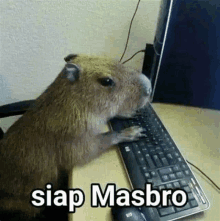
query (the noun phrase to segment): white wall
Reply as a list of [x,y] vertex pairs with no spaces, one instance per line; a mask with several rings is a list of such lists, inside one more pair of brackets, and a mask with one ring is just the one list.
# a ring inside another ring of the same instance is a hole
[[[106,54],[114,58],[119,59],[124,49],[130,22],[136,7],[138,0],[51,0],[2,0],[0,3],[0,62],[0,105],[22,100],[36,98],[56,77],[64,65],[64,57],[70,53],[85,53]],[[145,48],[145,44],[153,42],[160,1],[161,0],[142,0],[135,18],[132,27],[128,49],[124,59],[128,58],[137,51]],[[130,64],[141,68],[142,64],[143,54],[139,54]]]

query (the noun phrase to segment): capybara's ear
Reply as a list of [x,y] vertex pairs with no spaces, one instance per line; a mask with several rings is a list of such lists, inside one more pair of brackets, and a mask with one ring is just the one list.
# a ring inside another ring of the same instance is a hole
[[80,74],[80,70],[78,66],[74,64],[69,63],[67,64],[66,65],[63,71],[63,77],[68,79],[69,81],[73,83],[74,82],[79,78]]
[[77,57],[77,54],[70,54],[63,59],[67,62],[68,62],[72,60]]

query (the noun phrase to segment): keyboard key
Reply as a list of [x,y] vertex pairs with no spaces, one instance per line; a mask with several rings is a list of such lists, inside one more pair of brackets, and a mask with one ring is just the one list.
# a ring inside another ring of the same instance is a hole
[[154,147],[150,149],[149,148],[149,152],[151,155],[156,153],[156,151]]
[[155,171],[151,171],[150,173],[152,177],[156,177],[157,175]]
[[135,143],[133,143],[132,148],[134,153],[140,151],[140,150],[139,146]]
[[184,190],[189,193],[190,191],[191,193],[191,188],[190,190],[189,186],[184,186],[183,189]]
[[139,146],[141,147],[145,147],[145,142],[143,141],[139,141]]
[[153,183],[152,179],[147,179],[147,181],[146,179],[147,183]]
[[197,207],[198,205],[197,201],[195,199],[191,201],[190,202],[191,207]]
[[177,178],[183,178],[183,173],[181,172],[177,172],[176,175]]
[[140,167],[143,173],[147,172],[148,170],[146,166],[142,166]]
[[141,123],[142,127],[146,127],[147,130],[146,123],[146,122],[149,123],[147,121],[143,120],[141,120]]
[[158,155],[161,157],[164,157],[164,152],[160,151],[159,153],[158,151]]
[[189,203],[188,202],[185,206],[181,207],[175,207],[176,211],[178,212],[189,209],[191,208]]
[[142,148],[141,150],[143,154],[147,154],[148,152],[147,148]]
[[147,137],[145,140],[146,143],[151,145],[154,146],[152,142],[151,144],[150,138]]
[[189,170],[185,170],[184,172],[186,176],[190,175],[190,171]]
[[149,154],[147,154],[146,153],[145,158],[150,168],[153,169],[155,168],[155,166]]
[[178,152],[174,152],[174,156],[177,157],[179,157],[180,156]]
[[171,146],[170,149],[172,151],[176,149],[174,146]]
[[169,152],[170,149],[168,147],[164,147],[163,151],[164,149],[164,152]]
[[187,165],[184,163],[181,165],[181,168],[185,170],[186,169],[188,169]]
[[174,188],[180,188],[180,183],[178,182],[174,182],[173,184]]
[[173,187],[172,183],[168,183],[170,184],[166,184],[166,188],[168,189],[172,189]]
[[172,180],[176,179],[176,178],[175,174],[169,174],[169,178]]
[[181,170],[179,166],[180,165],[176,165],[173,167],[173,171],[177,172]]
[[187,184],[186,180],[181,180],[180,182],[181,186],[187,186]]
[[169,181],[169,177],[167,175],[163,175],[162,178],[163,181],[165,182]]
[[148,150],[151,148],[152,149],[154,149],[154,145],[150,144],[147,144],[145,145]]
[[166,144],[165,143],[161,143],[160,145],[163,149],[164,151],[164,148],[168,148]]
[[161,175],[169,174],[173,172],[172,168],[163,168],[165,169],[160,169],[159,172]]
[[175,160],[171,154],[170,152],[168,155],[167,153],[167,160],[168,160],[170,164],[174,164],[176,160]]
[[177,158],[178,162],[182,162],[183,161],[181,157],[179,157]]
[[160,207],[159,212],[160,216],[164,216],[169,215],[173,213],[175,213],[174,207],[172,205],[171,207],[161,208]]
[[146,179],[150,179],[151,177],[150,173],[144,173],[144,175]]
[[163,164],[163,166],[168,166],[169,164],[166,158],[164,157],[162,157],[161,160]]
[[147,164],[146,163],[144,157],[137,157],[137,160],[138,164],[143,166]]
[[158,156],[157,155],[153,155],[153,158],[155,163],[157,167],[162,167],[162,165],[161,161],[160,161]]
[[140,150],[133,150],[134,154],[139,157],[140,156],[142,156],[142,154]]
[[189,193],[188,194],[188,200],[193,200],[194,198],[193,193],[191,192]]
[[161,152],[162,151],[161,147],[157,147],[155,148],[157,152]]
[[137,151],[133,149],[133,151],[134,155],[138,158],[143,157],[141,151],[137,150],[139,151]]

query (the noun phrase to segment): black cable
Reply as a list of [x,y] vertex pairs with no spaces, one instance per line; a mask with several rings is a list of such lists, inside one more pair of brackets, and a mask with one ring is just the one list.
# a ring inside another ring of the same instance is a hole
[[124,64],[130,60],[137,54],[141,52],[145,52],[144,48],[143,50],[140,50],[133,55],[128,59],[121,64]]
[[125,47],[124,51],[121,57],[119,62],[121,62],[121,61],[123,58],[127,48],[130,35],[130,34],[132,23],[136,14],[140,1],[141,0],[139,0],[137,4],[136,9],[130,23],[129,32],[128,30],[128,35]]
[[204,175],[219,191],[220,189],[220,187],[217,186],[214,182],[215,181],[213,181],[203,172],[196,166],[188,161],[189,160],[186,160],[188,163],[194,167]]

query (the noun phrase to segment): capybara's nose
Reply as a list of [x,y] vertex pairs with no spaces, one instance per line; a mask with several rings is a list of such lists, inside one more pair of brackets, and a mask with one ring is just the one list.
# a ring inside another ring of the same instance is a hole
[[151,83],[149,79],[143,74],[141,74],[140,73],[139,78],[142,88],[142,95],[145,96],[149,97],[152,91]]

